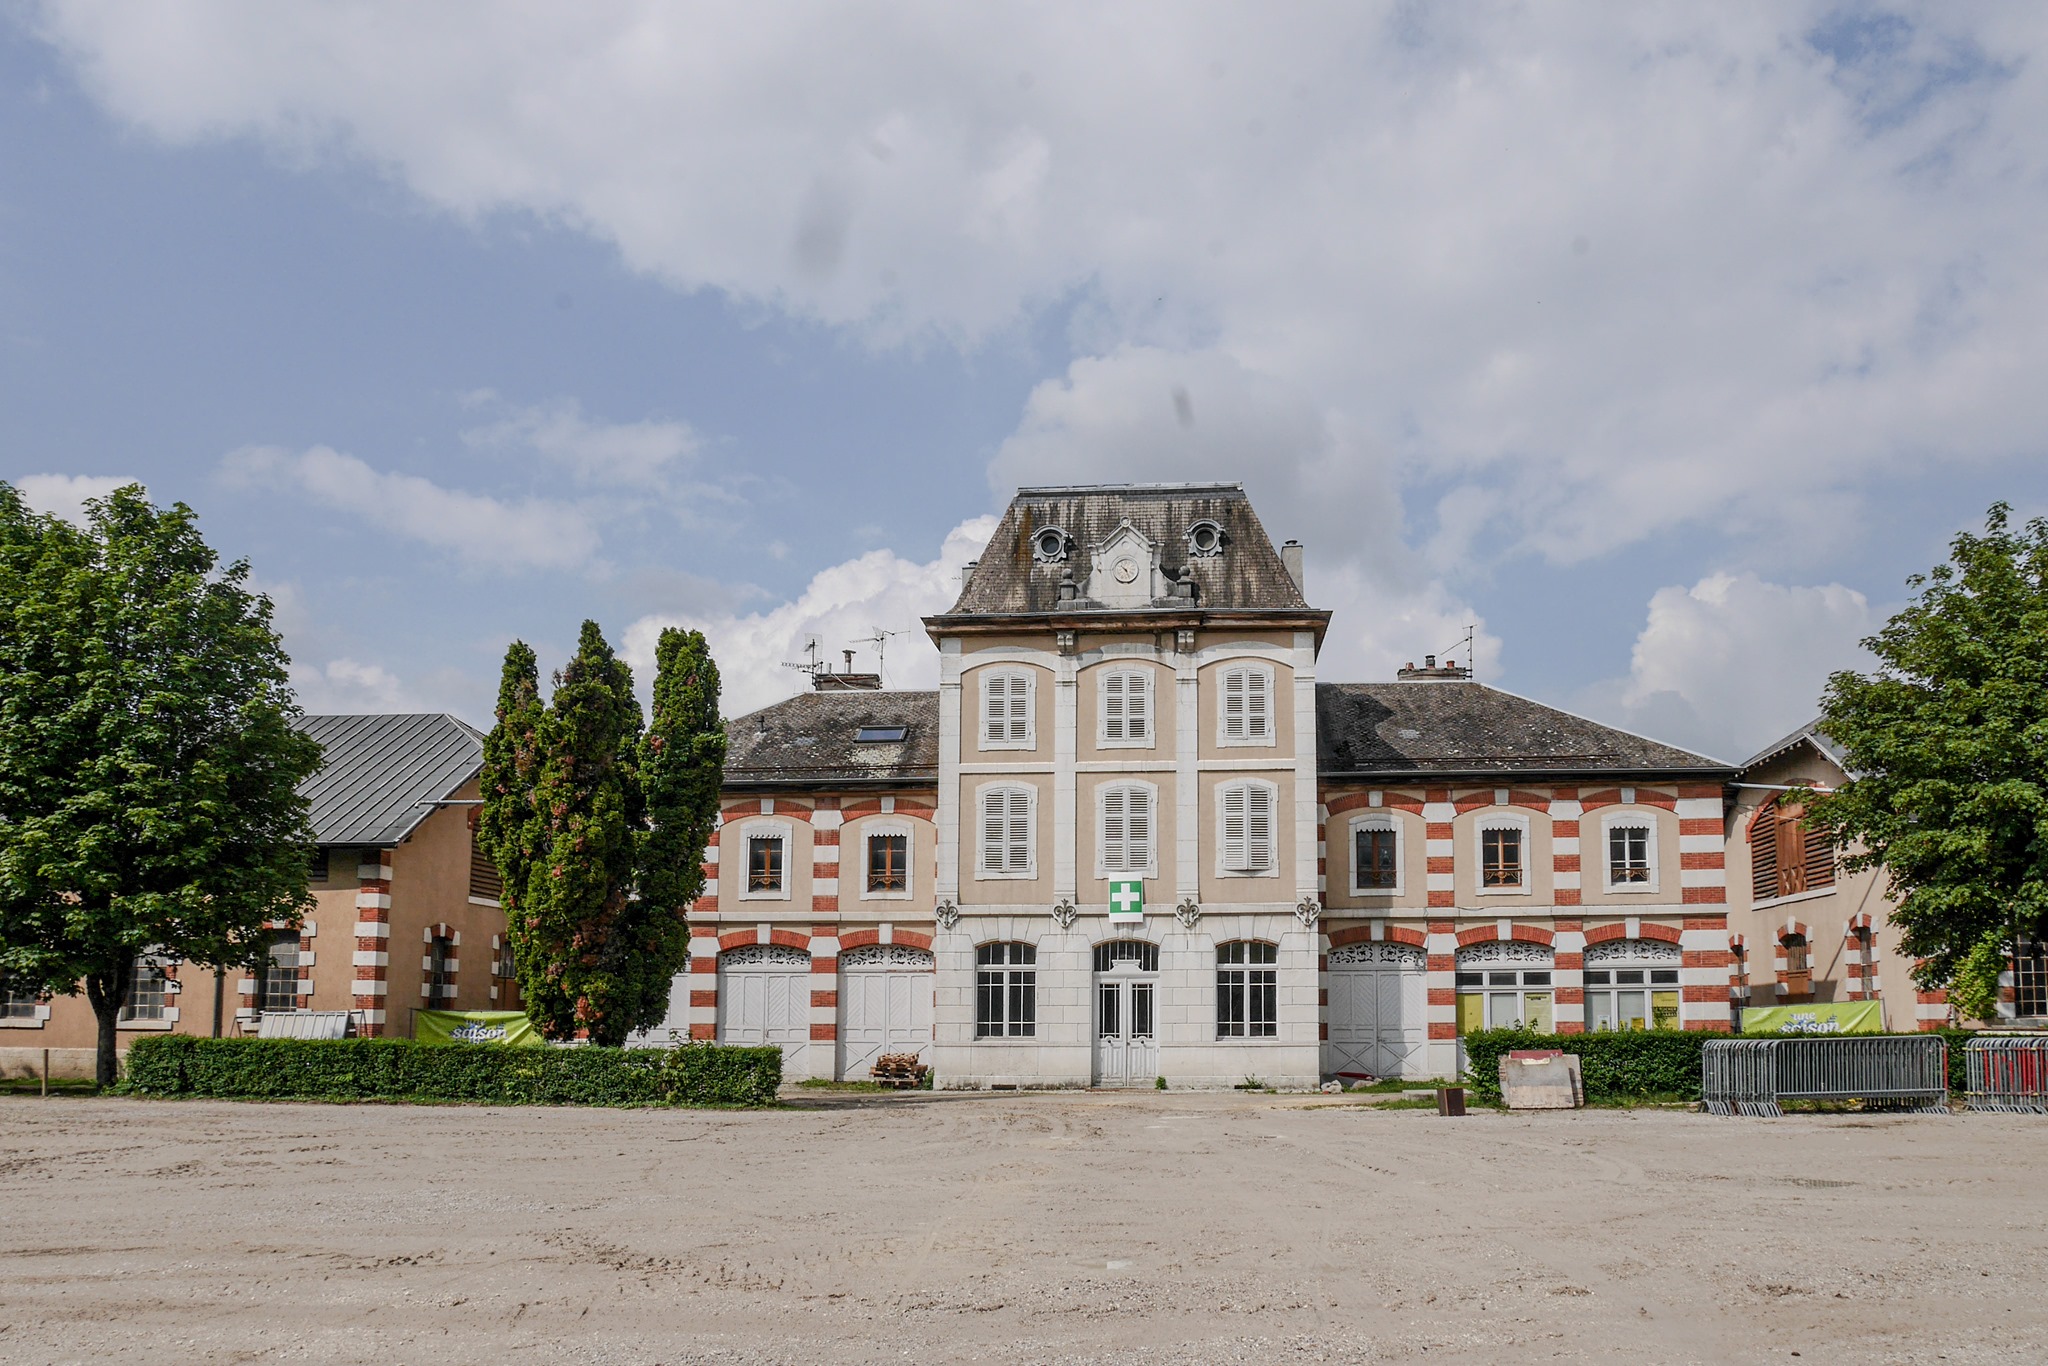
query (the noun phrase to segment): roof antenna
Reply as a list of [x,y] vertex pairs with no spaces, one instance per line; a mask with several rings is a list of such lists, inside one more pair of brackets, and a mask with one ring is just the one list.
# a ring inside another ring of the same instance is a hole
[[876,674],[886,685],[885,662],[886,641],[893,636],[911,634],[908,629],[892,631],[876,628],[873,636],[861,639],[858,643],[874,645],[877,658]]
[[784,662],[782,666],[802,671],[815,678],[823,669],[819,657],[819,645],[817,637],[813,636],[808,639],[805,649],[808,662]]
[[[1476,660],[1474,650],[1476,634],[1476,623],[1468,623],[1464,637],[1441,652],[1448,656],[1450,651],[1462,647],[1467,660],[1466,673],[1469,680],[1476,681]],[[1455,668],[1455,657],[1447,658],[1447,664]]]

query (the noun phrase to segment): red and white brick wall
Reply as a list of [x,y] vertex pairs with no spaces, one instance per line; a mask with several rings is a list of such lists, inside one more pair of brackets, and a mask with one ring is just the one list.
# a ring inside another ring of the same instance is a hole
[[358,868],[359,886],[356,897],[356,914],[352,1008],[356,1013],[357,1032],[371,1038],[385,1034],[389,1025],[387,997],[390,955],[392,850],[367,851]]

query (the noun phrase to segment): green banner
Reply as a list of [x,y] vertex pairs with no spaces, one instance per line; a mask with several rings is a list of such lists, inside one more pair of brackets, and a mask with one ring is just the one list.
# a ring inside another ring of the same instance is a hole
[[1874,1000],[1818,1004],[1747,1008],[1742,1011],[1742,1032],[1746,1035],[1808,1035],[1875,1034],[1884,1032],[1882,1002]]
[[1141,923],[1144,918],[1144,883],[1140,880],[1109,881],[1109,918],[1112,922]]
[[522,1011],[453,1011],[420,1009],[414,1012],[414,1038],[419,1041],[433,1043],[491,1043],[532,1047],[545,1046],[545,1041]]

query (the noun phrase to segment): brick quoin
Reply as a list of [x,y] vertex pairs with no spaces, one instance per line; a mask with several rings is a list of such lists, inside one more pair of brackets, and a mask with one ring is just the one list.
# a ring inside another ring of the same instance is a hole
[[836,1025],[830,1024],[811,1024],[810,1029],[810,1037],[812,1041],[836,1041]]
[[836,973],[838,966],[838,960],[836,956],[814,955],[811,960],[811,973],[820,975]]
[[1427,988],[1427,1004],[1431,1005],[1448,1006],[1455,1005],[1455,990],[1451,988]]
[[1553,837],[1559,839],[1578,838],[1580,822],[1575,819],[1566,819],[1560,818],[1553,821],[1552,829]]
[[1443,1022],[1431,1022],[1428,1027],[1428,1037],[1432,1040],[1452,1040],[1457,1038],[1455,1023]]
[[810,995],[810,1003],[813,1008],[836,1008],[838,1003],[836,990],[813,990]]
[[1455,894],[1451,891],[1429,891],[1428,896],[1428,907],[1432,909],[1450,909],[1455,907]]
[[694,1008],[715,1008],[717,1004],[717,991],[713,990],[692,990],[689,994],[689,1005]]
[[1580,890],[1572,887],[1567,889],[1556,889],[1553,895],[1553,901],[1555,905],[1577,906],[1581,904]]
[[1680,835],[1712,835],[1719,836],[1723,834],[1721,822],[1710,818],[1680,818]]
[[1723,796],[1722,788],[1716,784],[1682,783],[1677,786],[1677,796],[1681,799],[1719,799]]
[[694,1023],[689,1026],[689,1037],[694,1041],[714,1042],[716,1038],[716,1026],[712,1023]]
[[1726,904],[1726,887],[1684,887],[1682,891],[1682,904]]

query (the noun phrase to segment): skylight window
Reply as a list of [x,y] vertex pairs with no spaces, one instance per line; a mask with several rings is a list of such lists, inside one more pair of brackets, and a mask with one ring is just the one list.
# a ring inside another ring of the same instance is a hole
[[906,736],[906,726],[863,726],[858,728],[855,739],[857,743],[869,743],[902,742]]

